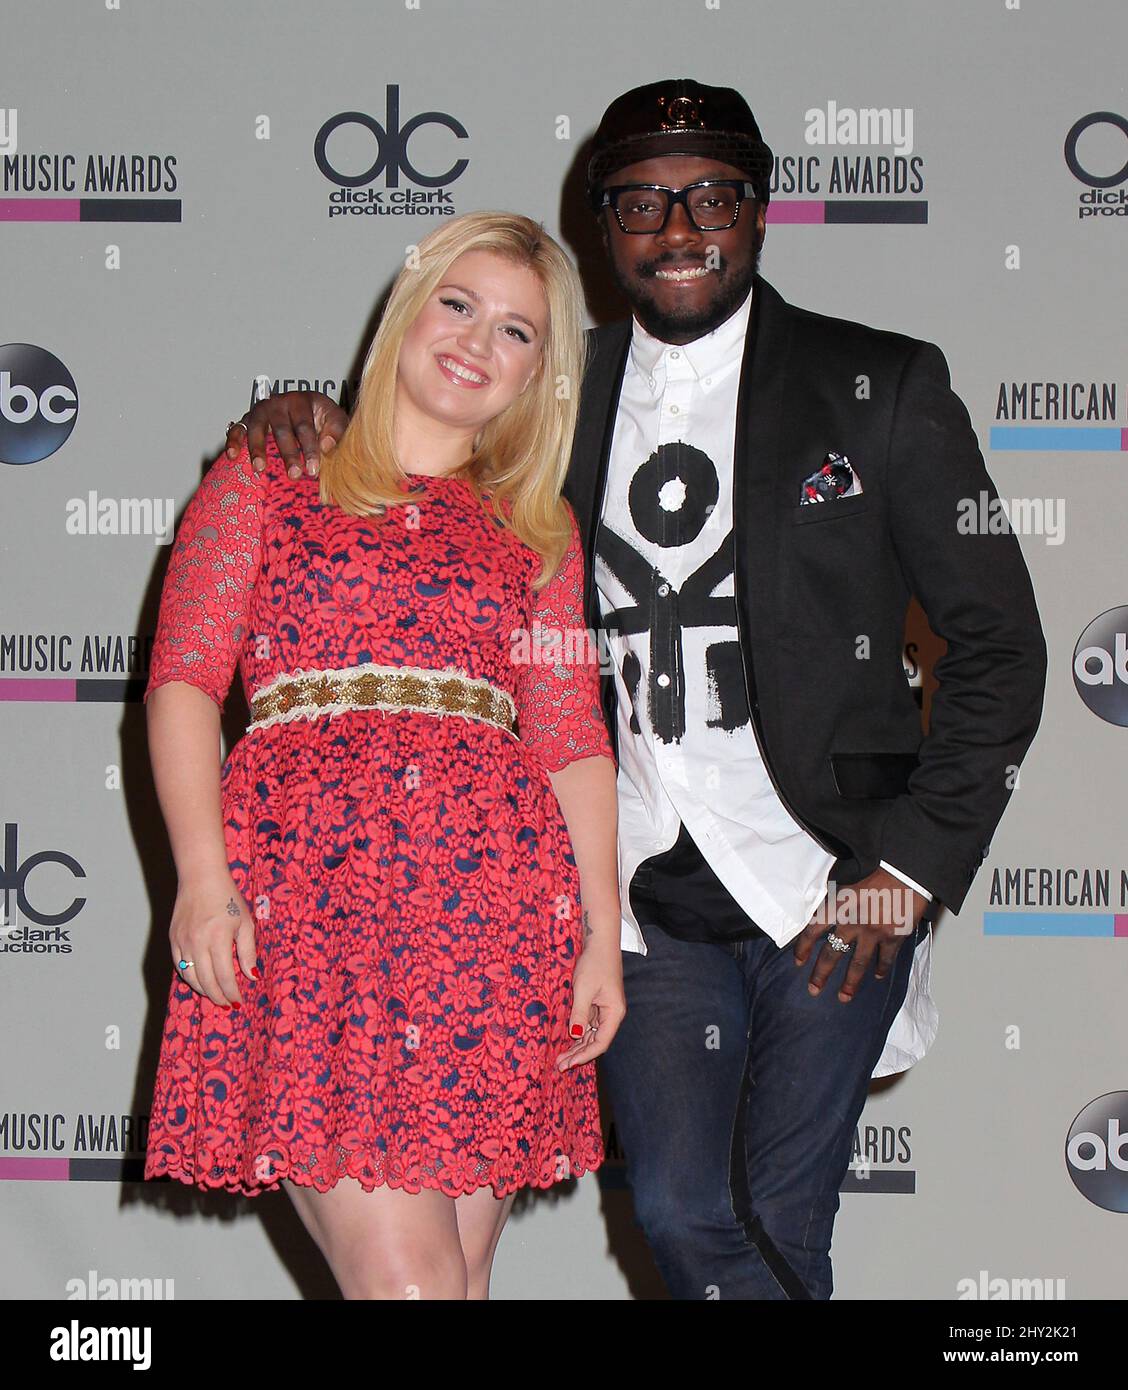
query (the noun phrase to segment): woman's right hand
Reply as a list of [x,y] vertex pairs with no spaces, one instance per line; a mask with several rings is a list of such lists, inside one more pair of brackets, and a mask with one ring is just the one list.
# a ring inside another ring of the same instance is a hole
[[321,452],[329,452],[341,438],[349,421],[347,413],[324,393],[309,391],[294,391],[271,396],[259,402],[228,430],[226,445],[228,456],[235,459],[246,442],[255,471],[261,472],[266,466],[266,432],[272,432],[290,477],[295,479],[301,476],[303,464],[312,478],[319,474]]
[[195,991],[222,1007],[238,1008],[242,1003],[232,959],[232,944],[234,940],[240,966],[249,978],[256,977],[256,959],[254,924],[249,908],[230,875],[180,884],[174,907],[169,935],[174,967],[182,960],[194,962],[191,967],[176,972]]

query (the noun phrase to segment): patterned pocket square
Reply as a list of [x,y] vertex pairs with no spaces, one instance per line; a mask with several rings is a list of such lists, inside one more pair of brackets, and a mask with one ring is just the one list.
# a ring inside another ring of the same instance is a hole
[[860,478],[844,454],[830,452],[819,470],[808,477],[801,485],[799,505],[808,505],[831,501],[841,497],[859,495],[863,491]]

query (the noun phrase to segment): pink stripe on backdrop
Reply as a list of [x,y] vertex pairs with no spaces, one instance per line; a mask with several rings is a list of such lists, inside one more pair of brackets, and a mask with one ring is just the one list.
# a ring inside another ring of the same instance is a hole
[[0,1181],[69,1181],[69,1158],[0,1158]]
[[1128,428],[1122,428],[1121,433],[1121,442],[1120,447],[1122,451],[1128,451]]
[[21,198],[17,199],[0,199],[0,221],[19,222],[76,222],[80,220],[80,199]]
[[0,679],[0,701],[53,702],[74,702],[76,697],[76,682],[72,679],[14,679]]
[[766,211],[766,221],[784,224],[823,224],[825,220],[825,200],[805,200],[781,201],[771,200]]
[[1128,914],[1117,914],[1114,918],[1114,937],[1128,937]]

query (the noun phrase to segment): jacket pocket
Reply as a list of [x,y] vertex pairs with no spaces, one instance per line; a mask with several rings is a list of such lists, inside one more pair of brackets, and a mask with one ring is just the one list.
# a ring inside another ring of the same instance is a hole
[[909,779],[919,760],[917,753],[885,753],[831,753],[829,757],[834,784],[839,796],[850,799],[871,799],[894,798],[906,792]]
[[840,497],[832,501],[794,506],[793,511],[793,524],[801,525],[856,516],[867,509],[870,498],[865,492],[854,496]]

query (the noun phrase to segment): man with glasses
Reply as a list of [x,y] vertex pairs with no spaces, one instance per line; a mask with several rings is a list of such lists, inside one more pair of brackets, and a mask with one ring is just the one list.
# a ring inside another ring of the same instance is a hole
[[[602,1064],[639,1217],[671,1295],[683,1299],[821,1299],[831,1295],[831,1230],[870,1078],[912,1066],[936,1033],[927,981],[932,917],[941,904],[957,913],[983,859],[1041,715],[1046,653],[1028,574],[1014,534],[962,536],[956,527],[960,499],[996,493],[940,350],[930,343],[791,307],[758,272],[774,159],[739,93],[682,79],[641,86],[611,103],[594,137],[587,186],[613,272],[633,317],[594,330],[567,490],[587,543],[589,624],[604,631],[611,658],[602,694],[618,757],[626,1019]],[[251,456],[261,456],[267,426],[293,468],[317,465],[319,437],[339,438],[346,417],[325,398],[296,392],[258,405],[247,420]],[[914,593],[946,646],[926,738],[901,660],[907,604]]]

